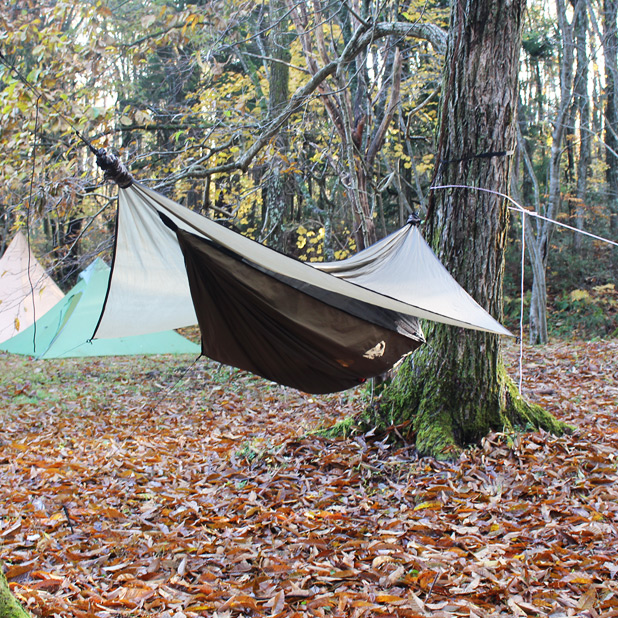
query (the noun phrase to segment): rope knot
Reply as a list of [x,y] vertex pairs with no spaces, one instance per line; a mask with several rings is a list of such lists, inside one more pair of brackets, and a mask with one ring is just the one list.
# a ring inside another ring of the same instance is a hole
[[421,220],[416,213],[411,213],[413,214],[410,214],[405,224],[409,224],[413,226],[418,226],[421,222]]
[[97,164],[105,173],[104,176],[105,180],[113,180],[120,188],[125,189],[129,187],[133,184],[133,178],[132,176],[124,164],[113,154],[108,154],[104,149],[96,150]]

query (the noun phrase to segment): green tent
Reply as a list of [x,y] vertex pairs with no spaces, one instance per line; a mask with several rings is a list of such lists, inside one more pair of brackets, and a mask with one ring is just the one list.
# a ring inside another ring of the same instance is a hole
[[131,336],[119,338],[90,340],[96,328],[107,291],[110,269],[102,260],[97,259],[81,274],[78,282],[64,298],[31,326],[9,340],[0,343],[0,350],[13,353],[33,356],[37,358],[59,358],[116,355],[165,354],[200,354],[200,346],[191,342],[173,330],[151,334]]

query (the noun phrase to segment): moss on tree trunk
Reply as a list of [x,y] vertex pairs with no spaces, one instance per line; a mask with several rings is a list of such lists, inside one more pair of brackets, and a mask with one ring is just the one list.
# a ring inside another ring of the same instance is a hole
[[[518,61],[525,0],[459,0],[453,4],[445,65],[437,145],[435,176],[424,231],[426,238],[446,268],[483,308],[499,320],[502,315],[502,290],[508,209],[502,194],[508,192],[510,160],[515,147]],[[521,398],[504,368],[497,335],[431,323],[426,330],[427,343],[404,362],[392,383],[385,388],[379,402],[366,411],[361,425],[383,427],[409,422],[406,426],[420,453],[441,458],[454,458],[463,446],[477,442],[491,431],[518,428],[541,428],[558,433],[568,428],[545,411]]]
[[[359,428],[365,430],[375,427],[382,429],[408,421],[408,437],[415,442],[419,454],[433,456],[439,459],[452,459],[459,455],[462,446],[476,443],[491,431],[516,431],[539,428],[558,434],[568,430],[569,426],[557,420],[540,406],[528,402],[520,395],[516,386],[506,373],[499,350],[496,336],[483,333],[465,333],[448,326],[436,325],[428,335],[431,343],[408,358],[381,396],[359,419]],[[454,353],[440,354],[440,340],[444,340],[444,345],[454,347]]]
[[31,618],[29,613],[25,611],[14,596],[12,595],[1,564],[0,565],[0,618]]

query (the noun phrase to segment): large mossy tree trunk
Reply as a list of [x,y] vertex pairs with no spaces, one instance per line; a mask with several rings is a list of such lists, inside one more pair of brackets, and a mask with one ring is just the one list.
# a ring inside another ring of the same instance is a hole
[[[510,156],[515,144],[518,60],[525,0],[456,0],[453,6],[442,98],[435,180],[434,186],[464,185],[503,193],[507,192]],[[409,421],[409,435],[414,436],[419,454],[453,459],[463,445],[475,443],[491,431],[520,426],[542,427],[558,433],[565,427],[542,409],[523,400],[503,367],[498,337],[487,333],[458,329],[440,324],[430,324],[426,332],[428,342],[405,362],[376,405],[366,413],[368,424],[386,427]],[[425,227],[426,237],[445,266],[464,288],[494,316],[501,318],[503,269],[508,211],[505,200],[496,194],[467,188],[448,188],[434,191]]]
[[3,570],[2,564],[0,562],[0,618],[30,618],[30,614],[25,611],[11,592]]

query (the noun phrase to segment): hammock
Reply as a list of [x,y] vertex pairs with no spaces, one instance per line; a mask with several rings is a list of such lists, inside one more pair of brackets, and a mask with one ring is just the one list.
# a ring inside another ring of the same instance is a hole
[[94,338],[107,338],[147,333],[199,324],[202,337],[202,353],[210,358],[249,371],[276,382],[312,393],[333,392],[350,388],[391,368],[400,358],[425,342],[418,318],[505,335],[511,335],[456,283],[427,245],[416,226],[410,224],[348,260],[332,263],[304,263],[283,255],[214,222],[135,182],[120,190],[113,264],[107,296]]

